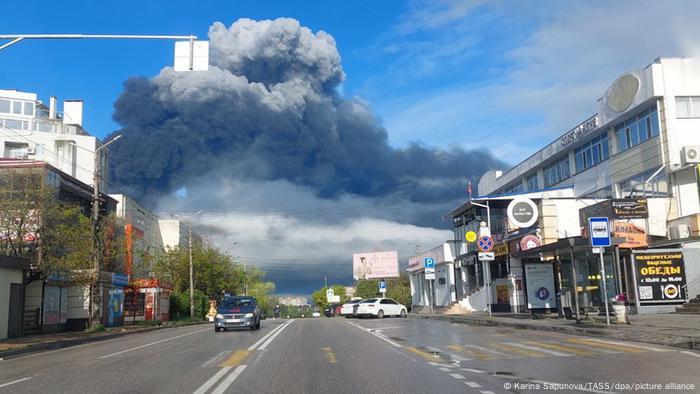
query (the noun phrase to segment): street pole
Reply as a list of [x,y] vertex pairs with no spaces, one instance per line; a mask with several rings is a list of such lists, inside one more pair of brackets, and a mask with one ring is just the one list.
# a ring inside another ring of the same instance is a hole
[[246,265],[247,264],[243,263],[244,277],[244,295],[248,296],[247,278],[247,274]]
[[192,225],[190,220],[189,225],[188,235],[189,241],[189,276],[190,298],[190,317],[194,320],[194,301],[193,296],[194,298],[193,277],[193,265],[192,230]]
[[606,278],[605,267],[604,262],[603,247],[599,248],[600,259],[602,278],[603,295],[602,297],[605,307],[606,319],[607,325],[610,325],[609,306],[608,308],[607,289]]
[[570,250],[571,258],[572,281],[573,285],[573,296],[575,305],[575,309],[576,323],[579,324],[581,323],[579,312],[579,301],[577,287],[577,280],[574,256],[574,250],[573,243],[574,243],[572,238],[570,238],[571,242]]

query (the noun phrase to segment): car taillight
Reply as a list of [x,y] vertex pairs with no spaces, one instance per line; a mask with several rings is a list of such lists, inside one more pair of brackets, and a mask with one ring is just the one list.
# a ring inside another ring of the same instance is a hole
[[375,306],[372,304],[367,305],[368,307],[372,308]]

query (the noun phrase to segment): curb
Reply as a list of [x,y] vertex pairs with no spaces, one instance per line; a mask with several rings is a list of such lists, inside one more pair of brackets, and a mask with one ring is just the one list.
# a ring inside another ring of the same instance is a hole
[[207,321],[183,324],[175,326],[163,326],[145,327],[142,329],[129,332],[117,332],[106,335],[92,337],[71,339],[67,340],[40,344],[16,350],[0,352],[0,361],[7,360],[18,357],[40,352],[56,350],[94,342],[98,342],[118,338],[124,336],[149,332],[157,330],[183,327],[211,323]]
[[475,326],[483,326],[490,327],[497,326],[513,328],[523,330],[557,332],[574,335],[594,336],[626,341],[640,341],[653,344],[689,349],[700,349],[700,342],[695,338],[666,335],[666,338],[670,341],[641,339],[631,337],[636,335],[634,332],[626,333],[622,332],[618,332],[621,336],[611,335],[615,333],[605,328],[550,325],[536,325],[471,317],[459,316],[431,316],[411,314],[410,318],[424,319],[445,320],[450,322]]

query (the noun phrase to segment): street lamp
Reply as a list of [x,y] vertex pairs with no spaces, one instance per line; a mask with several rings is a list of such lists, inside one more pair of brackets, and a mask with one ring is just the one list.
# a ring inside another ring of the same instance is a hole
[[121,138],[123,135],[117,135],[94,151],[93,188],[92,214],[93,234],[93,266],[96,276],[92,293],[91,307],[93,308],[92,319],[93,324],[101,320],[100,284],[101,262],[101,255],[99,233],[99,194],[100,166],[99,155],[101,150]]

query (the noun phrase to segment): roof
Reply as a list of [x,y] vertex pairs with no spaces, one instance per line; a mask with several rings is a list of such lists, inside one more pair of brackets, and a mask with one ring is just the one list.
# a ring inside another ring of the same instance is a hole
[[[575,198],[573,191],[574,185],[566,186],[549,188],[528,192],[496,194],[483,196],[479,196],[472,198],[446,214],[442,217],[453,217],[465,211],[471,207],[476,205],[471,203],[474,202],[504,201],[509,201],[519,197],[524,198],[534,199],[536,200],[545,198],[554,199],[563,199]],[[561,192],[566,190],[571,190],[571,193]],[[553,194],[549,193],[557,192]]]
[[30,270],[30,264],[28,260],[10,256],[0,255],[0,268],[12,269],[19,270]]

